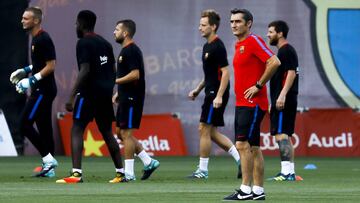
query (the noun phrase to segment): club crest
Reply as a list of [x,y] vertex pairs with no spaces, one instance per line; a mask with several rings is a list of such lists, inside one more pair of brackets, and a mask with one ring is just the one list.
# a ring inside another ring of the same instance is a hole
[[304,0],[307,5],[311,8],[311,13],[312,26],[311,28],[312,44],[317,63],[316,64],[327,87],[334,97],[342,104],[351,107],[360,107],[360,83],[358,78],[360,75],[360,60],[358,60],[360,54],[360,50],[355,46],[360,44],[360,17],[360,0]]
[[240,46],[239,50],[241,54],[244,53],[245,49],[245,46]]

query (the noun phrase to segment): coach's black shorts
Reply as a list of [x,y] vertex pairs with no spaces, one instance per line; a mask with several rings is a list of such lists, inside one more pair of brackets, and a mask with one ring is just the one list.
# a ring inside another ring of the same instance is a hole
[[110,97],[101,97],[95,98],[83,97],[82,95],[78,94],[76,100],[74,109],[73,114],[73,119],[76,120],[84,122],[90,122],[95,118],[97,124],[99,129],[111,129],[112,123],[115,120],[113,107],[112,102],[112,98]]
[[236,107],[235,116],[235,141],[248,141],[251,146],[260,146],[260,125],[263,118],[265,114],[265,111],[261,110],[258,105],[255,107]]
[[296,115],[297,111],[297,105],[298,104],[295,103],[291,104],[285,104],[285,108],[281,111],[277,110],[275,106],[272,106],[270,111],[271,129],[271,135],[284,134],[285,134],[291,137],[294,132]]
[[202,111],[200,119],[200,122],[208,124],[214,126],[224,126],[224,113],[229,97],[229,91],[225,91],[222,99],[222,103],[221,107],[217,108],[213,108],[213,100],[215,99],[216,95],[215,93],[211,93],[205,96],[203,105],[202,106]]
[[144,102],[143,100],[137,101],[131,100],[127,100],[129,101],[120,101],[118,106],[116,118],[116,126],[120,128],[121,129],[138,129],[140,126],[142,115]]

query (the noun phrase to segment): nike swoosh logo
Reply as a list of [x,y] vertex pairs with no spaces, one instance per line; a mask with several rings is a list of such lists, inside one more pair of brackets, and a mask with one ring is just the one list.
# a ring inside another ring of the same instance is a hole
[[255,200],[259,199],[263,197],[265,197],[265,195],[259,195],[261,196],[253,197],[254,201]]
[[238,199],[245,199],[253,196],[252,195],[252,194],[247,195],[243,196],[242,197],[239,193],[237,196]]

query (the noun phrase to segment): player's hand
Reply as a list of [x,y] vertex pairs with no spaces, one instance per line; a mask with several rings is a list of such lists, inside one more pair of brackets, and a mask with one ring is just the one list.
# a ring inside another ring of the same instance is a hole
[[189,99],[191,100],[195,100],[195,99],[199,94],[199,92],[195,89],[193,90],[191,90],[188,95]]
[[248,100],[252,99],[260,90],[254,85],[255,86],[252,86],[246,90],[244,92],[244,96],[245,94],[244,98]]
[[213,100],[213,106],[214,108],[218,108],[221,107],[222,103],[222,97],[218,96]]
[[26,90],[35,85],[37,81],[37,80],[34,76],[30,76],[32,77],[22,79],[21,81],[16,84],[16,90],[17,92],[22,94],[26,92]]
[[276,108],[277,110],[281,110],[284,109],[285,105],[286,96],[280,94],[276,102]]
[[66,102],[65,107],[65,108],[68,112],[72,112],[73,110],[74,103],[74,99],[73,98],[69,98],[68,102]]
[[117,92],[112,96],[112,100],[113,104],[117,104],[119,101],[119,97]]
[[16,84],[22,79],[25,77],[26,77],[26,73],[24,69],[17,69],[17,70],[11,73],[10,77],[10,81],[11,83]]

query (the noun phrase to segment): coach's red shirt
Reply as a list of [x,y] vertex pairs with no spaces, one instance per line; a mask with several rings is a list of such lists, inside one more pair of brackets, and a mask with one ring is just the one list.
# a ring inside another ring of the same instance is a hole
[[233,63],[235,79],[235,84],[236,106],[241,106],[254,107],[258,104],[261,109],[266,111],[268,108],[268,102],[266,86],[259,91],[251,100],[244,99],[245,93],[244,95],[245,90],[256,84],[256,83],[264,73],[266,66],[266,62],[270,57],[274,55],[272,51],[268,48],[263,40],[258,35],[250,34],[246,39],[242,41],[238,41],[235,46],[235,51]]

